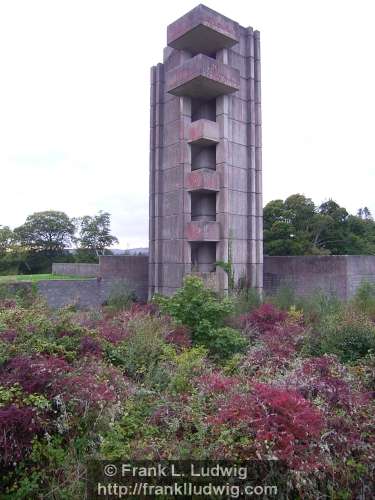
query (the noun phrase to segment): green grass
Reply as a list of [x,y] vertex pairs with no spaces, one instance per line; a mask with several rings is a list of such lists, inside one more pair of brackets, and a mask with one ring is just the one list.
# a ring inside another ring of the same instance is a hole
[[44,280],[67,280],[88,279],[92,279],[92,278],[85,276],[64,275],[50,274],[37,274],[33,275],[18,275],[0,276],[0,283],[17,282],[21,281],[26,282],[36,282]]

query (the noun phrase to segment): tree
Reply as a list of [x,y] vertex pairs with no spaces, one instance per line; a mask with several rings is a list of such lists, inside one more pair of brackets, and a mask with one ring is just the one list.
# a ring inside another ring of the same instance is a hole
[[72,220],[63,212],[57,211],[46,211],[42,212],[37,212],[27,217],[26,222],[21,226],[15,229],[14,233],[21,246],[33,252],[43,252],[49,256],[60,253],[72,243],[75,232],[75,227]]
[[286,200],[274,200],[268,203],[264,209],[264,243],[265,253],[269,255],[326,255],[359,254],[357,255],[375,254],[375,223],[367,207],[359,210],[357,216],[350,215],[346,209],[331,199],[316,207],[312,200],[300,194],[289,196]]
[[13,242],[14,242],[14,234],[12,230],[7,226],[1,226],[0,224],[0,256],[2,256],[6,254],[9,250],[11,250]]
[[269,255],[300,255],[319,254],[326,253],[325,249],[320,248],[317,240],[317,236],[325,222],[319,214],[317,214],[316,208],[312,200],[300,194],[296,194],[289,197],[285,200],[274,200],[268,203],[264,209],[264,235],[265,253]]
[[360,208],[357,213],[357,216],[362,219],[367,220],[373,220],[372,214],[371,213],[369,209],[365,206],[364,208]]
[[110,234],[110,221],[111,215],[107,212],[99,211],[98,215],[90,216],[85,216],[76,220],[79,228],[79,237],[77,241],[82,249],[89,249],[95,252],[96,256],[104,255],[105,249],[113,245],[114,243],[118,243],[118,239],[114,236]]

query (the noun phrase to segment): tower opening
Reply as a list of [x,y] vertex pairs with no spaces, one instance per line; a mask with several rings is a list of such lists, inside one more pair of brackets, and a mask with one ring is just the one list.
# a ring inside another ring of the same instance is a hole
[[216,98],[209,100],[200,99],[196,98],[192,98],[192,103],[191,110],[192,108],[191,117],[191,121],[193,122],[200,119],[205,119],[216,122]]

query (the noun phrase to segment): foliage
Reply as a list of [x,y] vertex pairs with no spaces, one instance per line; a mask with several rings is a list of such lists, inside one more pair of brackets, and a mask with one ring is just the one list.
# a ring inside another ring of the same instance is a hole
[[160,307],[161,312],[168,314],[179,323],[187,326],[191,328],[192,334],[193,345],[201,345],[207,348],[210,354],[217,359],[224,359],[243,349],[246,345],[246,341],[238,331],[224,325],[224,320],[233,312],[234,308],[233,301],[227,297],[222,298],[218,296],[211,290],[205,287],[202,279],[196,276],[185,276],[183,286],[174,296],[169,298],[157,296],[153,299]]
[[126,309],[130,307],[132,303],[136,300],[136,296],[135,292],[130,285],[126,280],[118,280],[113,282],[107,301],[108,306],[114,310]]
[[[0,275],[9,275],[43,273],[51,273],[52,262],[98,262],[98,256],[113,253],[106,248],[119,240],[110,234],[110,213],[100,211],[98,215],[71,219],[63,212],[51,211],[33,213],[27,217],[25,223],[20,226],[13,231],[7,226],[0,226]],[[82,246],[73,252],[67,249],[73,244],[78,242]],[[77,229],[80,229],[80,238],[75,236]]]
[[75,220],[79,229],[79,236],[77,240],[81,249],[91,249],[97,256],[105,254],[105,249],[111,246],[115,243],[118,243],[118,239],[114,236],[110,234],[110,221],[111,215],[107,212],[99,211],[98,215],[90,216],[87,215]]
[[360,209],[357,216],[349,215],[345,208],[341,207],[333,200],[329,200],[316,207],[311,199],[297,193],[284,200],[273,200],[264,207],[264,248],[267,255],[332,255],[352,254],[356,255],[375,254],[375,224],[368,209]]
[[58,253],[65,249],[72,241],[75,231],[74,224],[64,212],[54,211],[47,211],[43,212],[37,212],[27,217],[25,223],[14,230],[14,233],[20,244],[27,249],[35,251],[43,251],[49,254]]
[[375,351],[375,324],[363,314],[348,310],[341,313],[328,315],[318,324],[318,330],[312,333],[307,339],[308,352],[314,355],[332,354],[337,355],[342,362],[354,362],[365,357],[370,353]]
[[14,235],[12,230],[7,226],[1,226],[0,224],[0,256],[4,256],[12,247],[12,245],[14,241]]
[[[85,465],[89,459],[170,460],[228,460],[282,459],[288,464],[288,480],[293,490],[290,498],[321,498],[323,485],[329,498],[359,498],[364,488],[373,491],[375,429],[375,360],[366,343],[375,325],[361,308],[367,308],[367,295],[359,291],[360,302],[346,305],[322,296],[302,300],[295,296],[296,304],[283,310],[268,302],[234,316],[232,301],[206,290],[199,280],[189,278],[183,289],[170,299],[158,298],[159,310],[152,304],[132,304],[130,308],[116,311],[107,307],[100,311],[49,310],[44,303],[26,296],[10,295],[5,288],[0,294],[0,463],[2,475],[0,497],[6,500],[36,498],[72,499],[85,497]],[[247,345],[231,347],[237,338],[241,343],[246,336]],[[226,324],[236,324],[235,331]],[[205,335],[207,347],[200,340]]]
[[356,309],[369,316],[373,319],[375,319],[375,284],[365,281],[360,284],[360,285],[357,289],[353,299],[353,304]]

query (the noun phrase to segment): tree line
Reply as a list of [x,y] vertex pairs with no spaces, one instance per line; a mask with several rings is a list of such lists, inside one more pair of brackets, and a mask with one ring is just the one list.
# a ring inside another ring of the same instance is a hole
[[360,208],[356,215],[352,215],[332,199],[324,202],[317,207],[312,200],[300,194],[290,195],[285,201],[280,199],[269,202],[264,208],[264,254],[270,255],[375,255],[375,222],[368,207]]
[[[34,213],[28,216],[23,224],[13,230],[8,226],[0,226],[0,274],[27,274],[47,272],[51,272],[52,262],[97,262],[100,255],[111,253],[108,248],[119,241],[111,232],[110,228],[111,216],[108,212],[101,211],[97,214],[92,216],[87,215],[79,218],[69,218],[64,212],[56,211],[44,211]],[[74,247],[74,252],[70,251]]]

